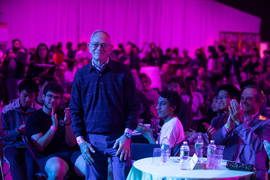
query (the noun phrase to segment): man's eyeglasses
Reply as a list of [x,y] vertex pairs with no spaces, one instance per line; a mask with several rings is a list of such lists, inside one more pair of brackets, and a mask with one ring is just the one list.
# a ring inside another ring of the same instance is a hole
[[181,86],[177,84],[169,84],[168,87],[171,88],[169,87],[176,88]]
[[90,43],[90,46],[95,49],[99,47],[97,46],[101,46],[101,48],[106,49],[107,47],[111,46],[111,44],[101,43],[103,44],[95,43]]
[[59,96],[54,96],[50,94],[45,95],[47,96],[50,101],[52,98],[56,100],[60,100],[62,98]]
[[217,96],[217,99],[220,100],[229,98],[229,96],[225,95],[221,95],[223,96]]

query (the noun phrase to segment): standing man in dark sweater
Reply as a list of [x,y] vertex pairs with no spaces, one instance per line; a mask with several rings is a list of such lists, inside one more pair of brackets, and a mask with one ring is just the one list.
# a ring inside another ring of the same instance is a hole
[[100,30],[96,30],[92,35],[88,46],[93,57],[91,62],[86,66],[77,71],[73,83],[70,105],[70,110],[72,122],[72,129],[76,137],[77,142],[80,147],[83,157],[87,163],[86,168],[86,179],[107,179],[107,160],[109,156],[112,162],[114,179],[121,180],[125,180],[125,167],[130,155],[131,132],[137,127],[137,121],[140,109],[140,102],[132,75],[129,69],[126,65],[110,60],[109,55],[113,48],[111,44],[110,36],[107,32]]

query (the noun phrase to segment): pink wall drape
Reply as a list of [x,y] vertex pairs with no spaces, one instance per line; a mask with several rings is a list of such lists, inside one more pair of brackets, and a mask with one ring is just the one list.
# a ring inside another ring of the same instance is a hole
[[73,49],[80,42],[84,41],[89,42],[90,37],[92,32],[98,29],[106,30],[111,36],[113,45],[130,41],[136,44],[140,47],[145,42],[154,42],[164,50],[169,47],[179,47],[180,51],[186,48],[193,52],[197,48],[202,46],[205,47],[214,43],[215,40],[218,40],[220,31],[259,33],[261,20],[257,17],[253,16],[217,2],[210,0],[76,0],[0,0],[0,11],[3,12],[2,19],[2,23],[8,23],[8,32],[9,38],[8,47],[10,47],[12,39],[19,38],[25,47],[36,47],[40,42],[45,43],[49,46],[61,42],[64,44],[69,41],[74,43]]

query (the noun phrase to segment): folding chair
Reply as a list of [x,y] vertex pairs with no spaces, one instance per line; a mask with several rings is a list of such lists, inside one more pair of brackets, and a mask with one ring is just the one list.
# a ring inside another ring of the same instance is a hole
[[25,144],[32,156],[38,166],[39,170],[36,174],[37,177],[38,175],[38,179],[45,179],[47,180],[47,175],[41,167],[32,149],[33,147],[26,134],[23,134],[22,136],[22,140],[23,140]]
[[4,171],[3,164],[6,163],[9,165],[9,163],[4,156],[2,157],[0,157],[0,164],[1,178],[3,180],[5,180],[5,176],[10,172],[10,167],[5,173]]
[[[36,174],[37,177],[38,175],[38,179],[45,179],[47,180],[48,177],[44,170],[42,169],[33,151],[32,150],[33,147],[30,141],[29,140],[28,136],[25,133],[23,136],[22,134],[22,139],[26,145],[26,146],[30,152],[33,158],[38,166],[39,170]],[[74,177],[75,173],[73,172],[68,172],[65,177],[64,180],[66,180],[70,178],[71,180]],[[85,178],[76,177],[76,179],[83,179]]]

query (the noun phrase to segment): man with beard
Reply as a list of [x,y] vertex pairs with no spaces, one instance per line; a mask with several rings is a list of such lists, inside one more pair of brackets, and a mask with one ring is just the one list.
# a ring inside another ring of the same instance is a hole
[[43,99],[44,101],[43,108],[35,112],[28,120],[26,124],[26,131],[37,151],[37,158],[41,166],[45,171],[48,175],[48,179],[64,179],[64,178],[68,171],[73,171],[79,176],[84,176],[85,172],[85,162],[82,157],[81,153],[76,145],[76,140],[74,135],[71,129],[71,123],[69,110],[70,109],[66,108],[63,113],[55,110],[59,107],[60,101],[63,95],[63,89],[61,85],[57,83],[50,83],[45,86],[43,93]]
[[25,69],[27,58],[27,54],[26,50],[21,47],[21,41],[18,39],[14,39],[12,42],[12,48],[6,51],[6,57],[3,63],[4,70],[4,74],[6,77],[6,82],[9,99],[10,100],[15,99],[17,98],[18,86],[18,82],[22,79],[24,78],[25,73]]
[[213,132],[212,138],[216,144],[221,145],[225,145],[224,154],[223,158],[227,160],[231,160],[242,163],[247,164],[253,164],[256,169],[256,179],[263,180],[267,180],[267,163],[268,163],[266,150],[265,152],[263,141],[266,140],[270,143],[270,136],[269,132],[270,128],[270,120],[260,115],[259,110],[260,107],[263,103],[264,99],[264,95],[263,91],[259,88],[255,86],[247,86],[242,93],[240,100],[240,106],[235,99],[230,101],[229,112],[229,116],[225,125],[214,133]]

